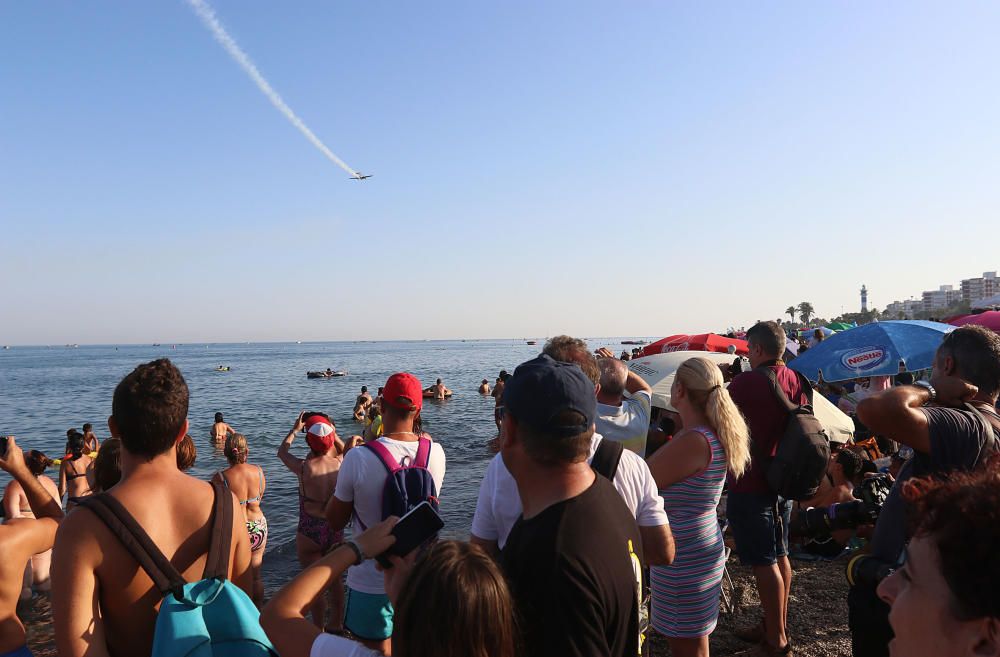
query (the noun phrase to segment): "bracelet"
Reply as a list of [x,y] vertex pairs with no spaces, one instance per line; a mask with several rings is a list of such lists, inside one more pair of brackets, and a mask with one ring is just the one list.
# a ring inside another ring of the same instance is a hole
[[342,545],[349,548],[355,553],[356,559],[353,565],[360,565],[367,559],[360,547],[353,541],[345,541]]
[[919,380],[921,381],[915,381],[913,385],[917,387],[921,388],[927,391],[929,395],[928,403],[932,403],[935,402],[937,395],[935,388],[927,381]]

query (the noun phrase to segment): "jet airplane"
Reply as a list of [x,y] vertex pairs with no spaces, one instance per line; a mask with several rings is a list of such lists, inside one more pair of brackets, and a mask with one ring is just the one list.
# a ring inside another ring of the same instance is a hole
[[372,174],[368,174],[366,175],[356,171],[354,175],[350,177],[353,180],[364,180],[372,177]]

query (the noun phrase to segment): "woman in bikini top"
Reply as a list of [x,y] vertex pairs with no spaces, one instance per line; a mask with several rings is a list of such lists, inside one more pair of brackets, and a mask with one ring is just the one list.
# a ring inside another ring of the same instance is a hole
[[64,495],[68,494],[67,510],[75,505],[72,499],[91,495],[94,484],[94,461],[88,454],[84,453],[85,441],[82,433],[74,432],[70,437],[68,443],[69,454],[64,458],[60,467],[60,475],[58,491],[61,500]]
[[268,536],[268,525],[260,505],[266,488],[266,484],[262,467],[247,463],[249,451],[246,437],[237,433],[226,438],[224,453],[231,467],[216,473],[216,478],[235,494],[244,511],[244,519],[251,545],[251,566],[254,582],[253,599],[258,606],[263,603],[264,588],[261,573],[261,567]]

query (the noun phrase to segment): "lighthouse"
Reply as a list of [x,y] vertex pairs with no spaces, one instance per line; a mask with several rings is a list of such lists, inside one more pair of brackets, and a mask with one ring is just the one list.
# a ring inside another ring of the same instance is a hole
[[861,312],[865,314],[868,310],[867,305],[867,289],[864,283],[860,291],[861,299]]

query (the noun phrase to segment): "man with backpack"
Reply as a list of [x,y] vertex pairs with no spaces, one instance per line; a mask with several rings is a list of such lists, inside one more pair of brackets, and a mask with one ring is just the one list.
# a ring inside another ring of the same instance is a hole
[[542,355],[520,365],[507,385],[500,443],[502,459],[516,482],[524,511],[511,531],[500,559],[518,609],[525,655],[600,655],[610,657],[636,656],[640,651],[641,551],[636,523],[616,490],[606,478],[596,475],[586,461],[597,412],[593,386],[579,367]]
[[792,500],[781,498],[768,482],[768,468],[775,458],[789,419],[789,410],[776,393],[764,368],[770,369],[778,386],[790,404],[807,404],[807,398],[802,381],[797,373],[786,367],[781,359],[786,343],[785,333],[775,321],[759,322],[746,333],[752,370],[736,376],[728,388],[730,395],[746,419],[751,438],[751,462],[741,478],[730,484],[727,500],[727,516],[741,562],[752,567],[764,615],[761,624],[735,632],[741,639],[759,643],[759,655],[792,655],[786,630],[787,606],[791,588],[792,571],[788,556],[788,529]]
[[[398,373],[390,376],[384,388],[382,409],[383,435],[374,441],[348,451],[340,470],[335,491],[327,506],[326,514],[333,531],[339,531],[351,521],[355,535],[391,515],[400,516],[425,500],[436,508],[445,473],[445,453],[428,435],[414,433],[414,424],[422,407],[423,389],[419,380],[410,373]],[[345,628],[370,648],[390,654],[393,622],[393,609],[385,592],[383,574],[377,570],[373,558],[348,570]]]
[[[591,439],[587,459],[593,470],[611,481],[635,519],[640,533],[643,554],[647,565],[668,565],[673,561],[675,547],[664,505],[648,466],[640,456],[623,448],[620,442],[606,441],[596,430]],[[515,481],[506,467],[501,454],[497,454],[490,463],[482,481],[472,523],[470,540],[496,556],[504,546],[509,533],[522,511],[522,506]],[[546,343],[545,352],[554,359],[578,365],[597,390],[601,375],[596,358],[583,341],[565,336],[559,336]]]
[[[902,494],[903,484],[911,478],[941,475],[954,470],[969,470],[981,467],[997,452],[1000,422],[996,407],[1000,385],[1000,336],[983,327],[968,324],[945,336],[936,353],[930,380],[895,387],[862,400],[857,407],[858,417],[872,432],[912,448],[914,454],[903,466],[877,520],[871,544],[871,557],[890,567],[898,564],[909,536],[906,525],[907,505]],[[888,621],[889,606],[878,598],[875,589],[877,582],[855,580],[848,597],[849,623],[852,635],[852,650],[855,657],[881,657],[889,654],[888,644],[894,636]]]
[[212,643],[217,655],[275,655],[259,625],[257,611],[249,597],[253,589],[249,540],[238,501],[228,490],[184,474],[177,467],[176,446],[188,432],[188,388],[180,372],[168,359],[161,359],[138,366],[115,388],[109,425],[112,437],[121,438],[121,481],[109,491],[85,499],[62,523],[56,537],[52,565],[54,629],[58,654],[65,657],[105,655],[188,655],[197,644]]

